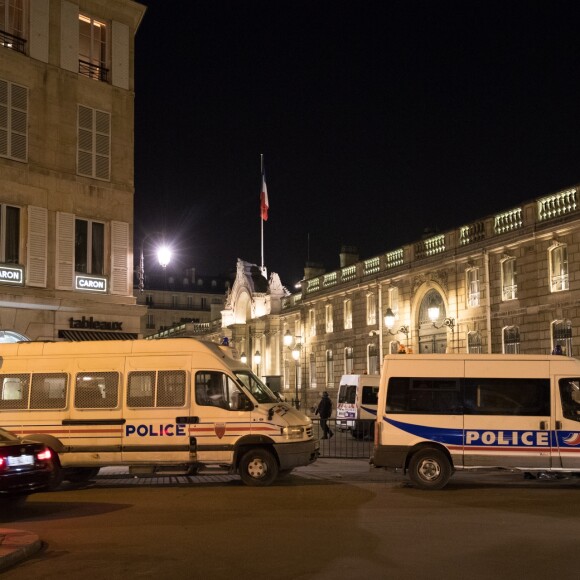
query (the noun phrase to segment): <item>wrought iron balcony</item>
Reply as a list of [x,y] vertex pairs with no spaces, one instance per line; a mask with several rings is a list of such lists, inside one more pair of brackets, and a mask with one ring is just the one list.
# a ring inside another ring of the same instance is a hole
[[21,53],[25,54],[26,39],[24,39],[8,33],[4,31],[0,30],[0,45],[11,49]]
[[109,70],[103,66],[97,65],[87,61],[79,59],[79,74],[86,76],[92,79],[104,82],[108,82]]

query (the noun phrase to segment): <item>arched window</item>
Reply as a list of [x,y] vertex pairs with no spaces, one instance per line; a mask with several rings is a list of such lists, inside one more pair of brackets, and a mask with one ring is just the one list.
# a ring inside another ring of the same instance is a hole
[[502,293],[502,301],[517,300],[517,284],[516,261],[514,257],[507,257],[501,261],[501,271]]
[[480,304],[480,291],[479,268],[472,268],[474,267],[466,269],[466,297],[467,307],[470,308],[478,307]]
[[515,326],[508,326],[503,328],[502,333],[502,352],[505,354],[520,354],[520,338],[519,327]]
[[367,373],[370,375],[379,374],[379,370],[378,351],[376,344],[367,344]]
[[467,336],[468,340],[468,353],[481,354],[482,352],[482,338],[480,332],[476,331],[469,331]]
[[345,347],[344,352],[345,359],[344,370],[345,374],[352,374],[354,366],[354,349],[351,347]]
[[326,378],[325,382],[327,387],[334,387],[334,371],[333,350],[326,350]]
[[568,264],[567,246],[564,244],[557,243],[548,249],[550,274],[550,288],[551,292],[555,292],[569,290]]

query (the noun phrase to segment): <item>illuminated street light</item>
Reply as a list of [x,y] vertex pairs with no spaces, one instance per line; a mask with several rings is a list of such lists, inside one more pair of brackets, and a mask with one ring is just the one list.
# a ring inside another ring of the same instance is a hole
[[[154,234],[146,234],[141,242],[140,260],[139,269],[139,283],[138,287],[141,294],[144,290],[144,279],[145,275],[144,264],[144,242]],[[171,251],[169,247],[164,244],[157,249],[157,255],[158,261],[161,266],[165,270],[171,259]]]

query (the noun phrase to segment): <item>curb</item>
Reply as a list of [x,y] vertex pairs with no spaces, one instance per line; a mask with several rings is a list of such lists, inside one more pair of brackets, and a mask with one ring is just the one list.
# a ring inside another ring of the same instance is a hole
[[22,530],[12,529],[0,528],[0,572],[4,571],[19,562],[29,557],[39,551],[42,545],[38,536],[34,533]]

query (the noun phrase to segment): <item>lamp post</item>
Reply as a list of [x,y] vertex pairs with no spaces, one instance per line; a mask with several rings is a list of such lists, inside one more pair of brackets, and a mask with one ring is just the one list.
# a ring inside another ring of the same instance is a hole
[[243,364],[247,364],[247,354],[246,356],[245,352],[242,352],[241,356],[240,354],[240,359],[242,363]]
[[261,355],[259,351],[257,350],[256,349],[254,356],[254,363],[256,364],[257,368],[257,373],[259,379],[260,377],[260,371]]
[[300,409],[299,395],[298,397],[299,383],[299,371],[298,373],[299,367],[299,362],[301,351],[301,346],[298,342],[291,351],[293,360],[295,361],[295,405],[296,409]]
[[[139,271],[139,284],[138,286],[140,294],[144,292],[144,278],[145,274],[144,267],[144,242],[155,234],[146,234],[141,241]],[[157,250],[157,255],[158,261],[162,268],[165,270],[171,259],[171,249],[163,243]]]

